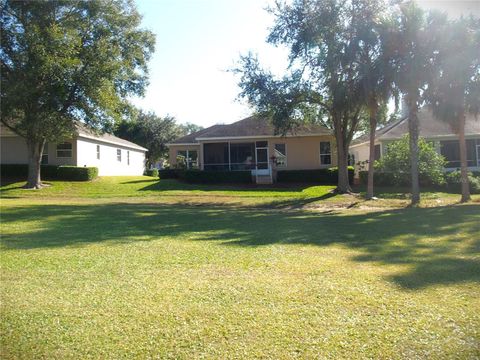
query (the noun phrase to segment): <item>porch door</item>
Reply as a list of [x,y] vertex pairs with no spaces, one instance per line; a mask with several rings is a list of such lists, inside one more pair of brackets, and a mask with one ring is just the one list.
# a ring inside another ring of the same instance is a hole
[[266,141],[257,141],[256,144],[256,157],[257,169],[259,170],[256,175],[268,175],[269,173],[269,165],[268,142]]

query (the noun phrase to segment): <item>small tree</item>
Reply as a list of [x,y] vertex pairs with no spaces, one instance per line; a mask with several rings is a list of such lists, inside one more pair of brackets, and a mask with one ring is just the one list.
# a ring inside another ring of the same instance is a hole
[[24,1],[0,0],[1,38],[0,62],[1,68],[1,123],[27,140],[29,166],[27,188],[38,188],[42,186],[40,175],[40,163],[45,142],[73,135],[76,121],[82,121],[100,129],[110,127],[112,123],[122,118],[129,106],[126,100],[130,95],[142,95],[147,82],[147,63],[154,48],[154,36],[151,32],[140,29],[141,17],[131,0],[49,1]]
[[385,33],[385,51],[395,69],[394,80],[395,85],[403,95],[408,109],[408,120],[411,161],[411,169],[412,205],[418,204],[420,200],[419,171],[418,161],[419,157],[419,130],[418,111],[423,102],[422,94],[430,80],[438,70],[434,65],[434,59],[446,21],[446,17],[433,14],[426,15],[414,2],[408,2],[400,5],[400,12],[392,17],[389,28]]
[[437,118],[449,124],[453,131],[458,134],[461,166],[461,187],[462,191],[461,202],[470,201],[470,193],[467,166],[467,150],[465,136],[465,119],[468,114],[476,116],[480,113],[480,22],[472,18],[468,19],[463,18],[451,22],[443,37],[436,64],[440,70],[431,80],[426,95],[427,100]]
[[120,122],[115,130],[115,134],[120,137],[136,143],[148,149],[147,158],[147,167],[152,165],[161,158],[166,155],[168,149],[166,144],[183,135],[183,128],[177,124],[175,118],[168,116],[163,118],[159,117],[153,113],[144,113],[140,111],[134,120]]
[[[390,174],[393,180],[395,185],[403,185],[411,183],[411,156],[409,135],[405,135],[402,139],[388,144],[386,152],[382,158],[375,163],[375,168],[380,171],[385,172]],[[446,163],[445,159],[441,155],[437,153],[433,144],[426,141],[422,138],[418,139],[418,165],[419,177],[424,183],[435,184],[442,184],[444,180],[444,167]]]

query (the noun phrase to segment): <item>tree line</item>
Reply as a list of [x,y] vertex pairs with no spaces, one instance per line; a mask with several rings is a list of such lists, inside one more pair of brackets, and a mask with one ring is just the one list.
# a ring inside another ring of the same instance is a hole
[[240,75],[241,98],[245,98],[259,113],[271,117],[279,133],[285,134],[303,122],[319,122],[332,129],[336,140],[339,174],[337,191],[343,193],[351,191],[348,179],[348,154],[351,141],[361,127],[368,127],[370,134],[367,198],[374,197],[373,176],[375,131],[380,117],[390,99],[394,98],[398,108],[399,99],[403,98],[408,110],[408,118],[412,204],[418,204],[420,200],[418,161],[418,149],[419,133],[418,112],[422,106],[429,106],[439,119],[448,123],[459,137],[462,181],[462,201],[468,201],[470,197],[467,173],[466,145],[464,128],[466,114],[478,115],[480,108],[480,20],[468,15],[455,19],[449,19],[446,14],[432,11],[426,13],[412,1],[394,3],[381,0],[295,0],[291,2],[278,1],[269,11],[275,18],[267,39],[267,43],[288,48],[290,65],[285,75],[280,78],[263,68],[254,54],[241,57],[239,67],[234,71]]

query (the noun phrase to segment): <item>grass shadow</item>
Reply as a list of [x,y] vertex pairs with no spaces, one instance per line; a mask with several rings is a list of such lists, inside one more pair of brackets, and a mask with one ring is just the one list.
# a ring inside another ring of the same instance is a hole
[[[410,270],[388,279],[406,289],[417,289],[436,284],[451,284],[469,281],[480,282],[480,205],[471,205],[428,208],[397,209],[367,213],[340,213],[322,214],[297,210],[280,211],[213,204],[198,206],[183,205],[110,203],[91,205],[41,205],[12,207],[2,213],[2,244],[4,249],[29,249],[83,246],[90,243],[107,242],[114,244],[126,242],[159,240],[164,237],[173,237],[181,241],[186,237],[200,241],[218,241],[225,246],[259,247],[275,244],[292,245],[299,244],[325,247],[336,244],[357,250],[362,253],[351,260],[361,262],[371,262],[382,265],[395,264],[406,264]],[[19,233],[4,231],[11,225],[27,224],[35,220],[42,221],[42,227],[23,231]],[[314,202],[319,199],[307,199]]]

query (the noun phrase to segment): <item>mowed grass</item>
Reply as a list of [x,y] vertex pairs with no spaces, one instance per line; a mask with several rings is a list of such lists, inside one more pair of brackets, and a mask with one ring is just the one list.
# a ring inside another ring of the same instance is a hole
[[[15,189],[19,184],[10,184],[3,188],[1,215],[1,295],[0,358],[164,358],[181,359],[204,358],[300,358],[467,359],[480,357],[480,205],[477,198],[469,205],[405,208],[394,202],[386,209],[337,208],[345,199],[329,195],[327,187],[310,195],[302,186],[291,189],[261,188],[244,189],[193,186],[144,178],[104,178],[91,183],[52,183],[52,187],[38,191]],[[331,208],[307,210],[298,204],[320,204],[328,202]],[[436,201],[451,201],[450,195],[432,193],[427,196]],[[262,193],[260,206],[248,200]]]

